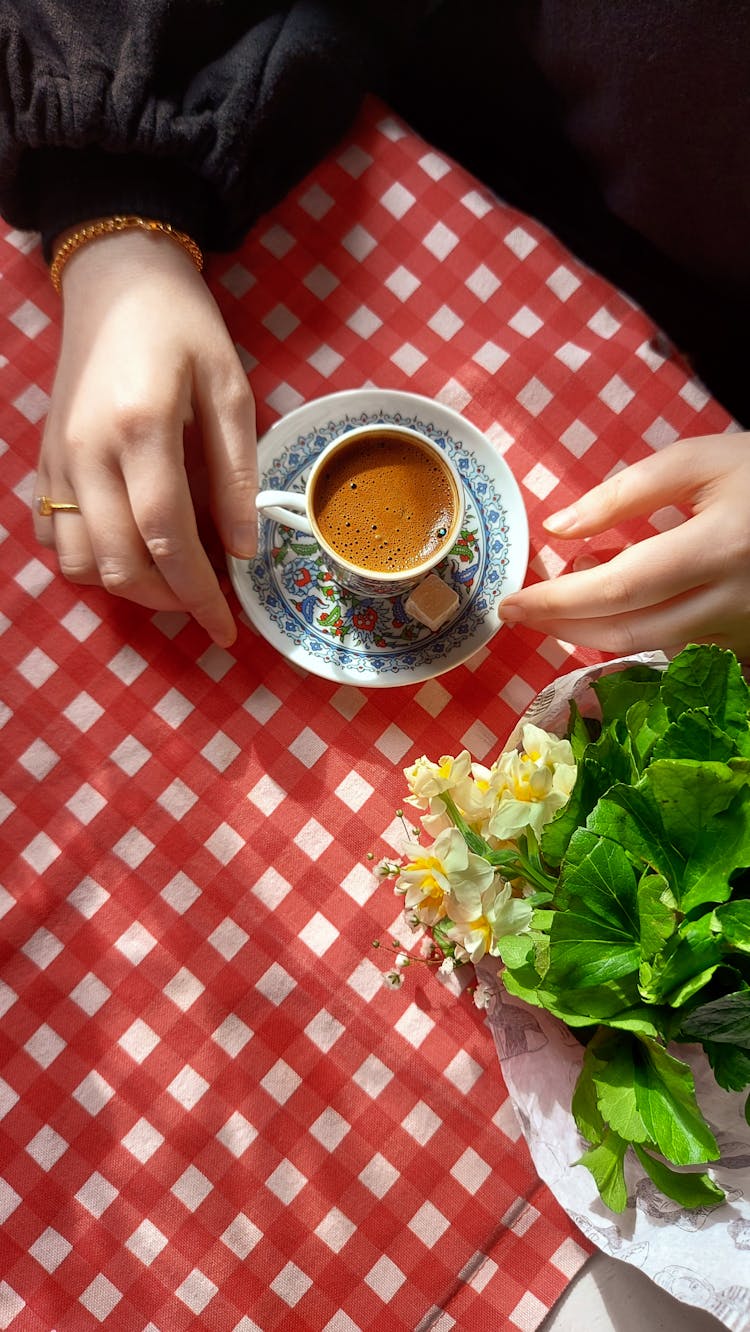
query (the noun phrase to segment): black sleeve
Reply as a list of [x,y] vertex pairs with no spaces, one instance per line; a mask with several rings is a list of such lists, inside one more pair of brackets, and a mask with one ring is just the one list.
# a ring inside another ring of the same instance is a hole
[[13,226],[42,231],[47,254],[51,239],[63,229],[89,218],[127,211],[155,216],[189,232],[206,248],[233,249],[253,222],[307,172],[345,130],[390,52],[431,4],[410,0],[302,0],[285,6],[257,0],[0,0],[0,211]]

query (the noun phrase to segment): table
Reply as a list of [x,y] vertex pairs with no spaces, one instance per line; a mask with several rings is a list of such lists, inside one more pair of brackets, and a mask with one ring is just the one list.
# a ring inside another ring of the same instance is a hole
[[[367,692],[294,669],[245,623],[231,651],[211,646],[187,616],[149,613],[63,581],[31,533],[34,464],[57,352],[60,312],[35,238],[3,228],[0,244],[2,513],[0,861],[0,1327],[31,1332],[76,1329],[344,1332],[538,1327],[591,1250],[535,1175],[483,1022],[464,986],[412,971],[401,991],[386,989],[372,941],[396,927],[400,903],[372,875],[372,862],[399,845],[403,766],[416,756],[468,749],[482,761],[497,751],[531,697],[556,674],[598,656],[523,629],[503,630],[468,663],[425,683]],[[207,272],[256,393],[260,429],[306,399],[365,384],[412,389],[463,411],[504,455],[522,488],[532,531],[530,578],[557,574],[577,551],[545,543],[539,519],[614,470],[679,436],[725,430],[732,423],[641,309],[579,263],[534,221],[511,210],[371,99],[348,138],[259,225],[238,254],[211,259]],[[671,508],[652,515],[642,530],[659,530],[680,518]]]

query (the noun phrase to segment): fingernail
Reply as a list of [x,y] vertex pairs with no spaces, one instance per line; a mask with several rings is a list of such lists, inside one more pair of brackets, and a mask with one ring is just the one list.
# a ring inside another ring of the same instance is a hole
[[235,525],[232,530],[232,538],[231,549],[233,554],[239,558],[251,558],[255,556],[257,548],[257,525],[251,522],[243,522]]
[[570,506],[551,515],[543,520],[543,526],[548,530],[557,533],[562,533],[576,525],[578,518],[578,513],[575,506]]
[[509,602],[500,604],[498,611],[498,615],[501,621],[506,624],[513,624],[519,622],[523,619],[523,609],[515,603]]

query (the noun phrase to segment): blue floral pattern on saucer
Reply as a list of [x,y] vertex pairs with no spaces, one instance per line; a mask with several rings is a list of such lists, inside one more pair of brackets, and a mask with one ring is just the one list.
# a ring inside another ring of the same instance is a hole
[[[509,590],[508,577],[510,562],[525,567],[528,538],[525,519],[518,533],[517,510],[520,497],[512,480],[516,536],[498,480],[497,467],[506,468],[482,439],[490,467],[440,418],[449,415],[461,425],[462,419],[445,407],[411,395],[363,389],[361,411],[328,416],[323,410],[312,428],[291,436],[269,459],[261,455],[264,489],[302,490],[309,468],[325,445],[354,427],[381,421],[411,426],[436,442],[453,460],[465,488],[466,513],[460,535],[436,572],[458,592],[459,605],[452,619],[435,632],[407,616],[403,597],[381,598],[361,597],[339,586],[333,579],[324,556],[312,538],[267,518],[261,521],[258,557],[252,561],[229,560],[231,575],[241,601],[257,628],[291,659],[328,678],[368,685],[399,685],[434,676],[465,659],[500,627],[494,608]],[[344,393],[319,401],[320,408],[357,397],[356,393]],[[366,410],[374,396],[385,399],[375,410]],[[435,411],[407,410],[413,403]],[[515,536],[526,549],[513,552]],[[271,444],[280,422],[263,442]],[[476,429],[465,422],[467,432],[477,435]]]

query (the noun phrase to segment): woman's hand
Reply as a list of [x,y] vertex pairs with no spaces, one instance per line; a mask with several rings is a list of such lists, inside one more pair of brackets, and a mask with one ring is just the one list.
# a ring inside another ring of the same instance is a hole
[[62,273],[64,309],[62,345],[39,459],[36,494],[77,502],[81,512],[34,517],[36,534],[43,544],[56,547],[61,572],[75,583],[101,584],[111,592],[152,609],[189,611],[216,642],[226,647],[237,637],[233,617],[199,538],[184,462],[183,432],[198,417],[208,469],[213,516],[225,547],[240,557],[251,557],[256,549],[255,493],[257,486],[254,404],[247,380],[217,306],[189,256],[170,238],[130,231],[98,239],[76,251]]
[[593,536],[631,517],[650,514],[666,504],[682,507],[691,514],[683,524],[628,547],[603,564],[532,586],[510,596],[499,608],[500,619],[509,624],[522,623],[538,631],[570,642],[613,652],[675,647],[690,641],[711,641],[734,650],[740,658],[750,658],[750,432],[709,436],[676,442],[608,479],[565,510],[545,520],[544,527],[555,536],[578,539]]

